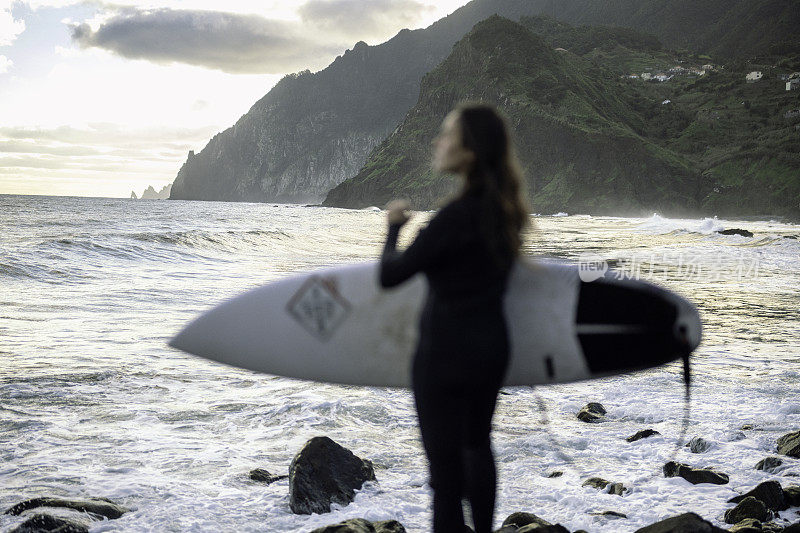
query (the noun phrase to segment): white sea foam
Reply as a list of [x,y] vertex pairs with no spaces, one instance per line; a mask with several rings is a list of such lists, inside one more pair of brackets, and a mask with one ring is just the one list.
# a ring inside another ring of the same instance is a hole
[[[196,202],[133,203],[119,200],[0,197],[0,245],[9,271],[0,269],[2,353],[0,375],[0,510],[40,494],[111,497],[134,510],[120,519],[96,523],[91,531],[269,531],[299,533],[349,518],[399,519],[411,533],[430,531],[430,488],[409,391],[332,386],[258,375],[190,358],[165,347],[166,339],[197,312],[247,288],[303,270],[377,257],[385,229],[383,220],[370,211]],[[775,453],[775,438],[800,426],[798,329],[797,274],[798,242],[782,236],[800,234],[800,227],[776,222],[568,217],[557,219],[540,216],[525,252],[570,260],[588,251],[610,259],[655,254],[656,269],[644,275],[696,301],[704,322],[704,340],[693,359],[694,380],[687,438],[697,435],[715,444],[704,454],[692,454],[678,442],[684,409],[680,366],[583,383],[537,388],[513,387],[500,396],[493,437],[499,472],[497,524],[513,511],[529,511],[574,530],[628,533],[662,518],[692,510],[719,526],[729,498],[771,478],[790,485],[800,473],[800,460],[785,458],[786,468],[775,475],[753,469],[756,461]],[[268,486],[249,480],[247,472],[256,466],[281,474],[308,438],[324,434],[374,462],[378,482],[365,487],[351,504],[324,515],[298,516],[290,512],[286,480]],[[680,478],[664,479],[660,468],[671,459],[699,466],[713,466],[732,476],[728,486],[691,485]],[[687,276],[675,258],[692,256],[708,267],[758,259],[760,268],[753,278]],[[607,422],[595,425],[579,423],[574,414],[589,401],[600,401],[608,410]],[[580,486],[591,475],[623,483],[631,490],[621,497]],[[758,234],[752,239],[709,235],[716,227],[742,227]],[[661,434],[628,444],[624,438],[650,426]],[[0,514],[0,531],[8,531],[23,519]],[[605,509],[626,513],[628,520],[588,515]],[[401,236],[405,243],[424,222],[422,215]],[[559,479],[544,476],[556,469],[565,472]],[[546,417],[539,411],[537,395],[546,404]],[[53,245],[62,238],[81,245]],[[792,509],[780,516],[797,520]]]
[[726,229],[726,225],[715,217],[711,218],[705,218],[701,220],[691,219],[668,219],[654,213],[651,217],[643,220],[637,226],[638,231],[654,234],[665,234],[679,231],[703,234],[711,234]]

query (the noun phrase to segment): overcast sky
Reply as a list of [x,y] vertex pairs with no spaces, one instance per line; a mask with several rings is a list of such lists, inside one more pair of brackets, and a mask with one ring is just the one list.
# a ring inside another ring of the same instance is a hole
[[360,40],[374,45],[385,41],[404,28],[424,28],[469,0],[227,0],[223,2],[206,0],[0,0],[0,193],[96,196],[129,196],[132,189],[139,194],[150,184],[158,189],[173,180],[190,149],[200,151],[212,135],[232,124],[285,74],[305,69],[320,70]]

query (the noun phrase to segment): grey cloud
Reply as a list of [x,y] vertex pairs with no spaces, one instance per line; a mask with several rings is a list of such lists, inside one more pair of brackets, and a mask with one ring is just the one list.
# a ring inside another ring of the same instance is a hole
[[58,171],[81,171],[98,172],[121,171],[133,174],[152,174],[154,169],[133,163],[128,159],[124,158],[107,159],[101,158],[83,158],[76,160],[68,158],[44,158],[32,156],[0,156],[0,169],[8,169],[3,173],[9,173],[14,169],[38,169]]
[[32,154],[31,153],[52,155],[69,156],[84,156],[99,155],[103,152],[94,148],[79,145],[73,146],[53,146],[43,145],[39,143],[19,141],[0,141],[0,153]]
[[425,12],[435,9],[415,0],[310,0],[298,8],[303,21],[321,26],[330,31],[335,31],[345,35],[351,35],[358,38],[387,37],[402,28],[412,26],[420,20]]
[[162,63],[180,62],[235,73],[281,73],[315,66],[322,66],[343,49],[342,44],[318,41],[310,37],[314,32],[301,33],[299,25],[287,21],[271,20],[255,15],[244,15],[220,12],[159,9],[146,11],[127,8],[119,11],[94,31],[85,23],[71,26],[72,39],[83,48],[95,47],[105,49],[130,59],[142,59]]
[[218,131],[218,127],[186,128],[162,128],[132,129],[109,123],[91,123],[88,130],[66,126],[48,128],[0,127],[0,139],[19,141],[32,141],[42,146],[49,142],[56,142],[71,145],[89,145],[95,147],[145,148],[179,150],[188,145],[192,146],[205,141]]
[[94,123],[85,128],[74,128],[69,126],[46,128],[0,127],[0,176],[44,176],[55,179],[104,174],[116,180],[121,177],[147,175],[167,179],[173,177],[186,157],[187,151],[202,146],[217,128],[128,128],[112,123]]

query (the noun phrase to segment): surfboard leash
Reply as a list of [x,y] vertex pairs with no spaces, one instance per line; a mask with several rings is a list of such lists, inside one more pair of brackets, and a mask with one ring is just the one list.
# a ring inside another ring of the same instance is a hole
[[[682,363],[684,390],[684,403],[679,434],[672,452],[669,456],[667,462],[673,462],[681,449],[685,446],[685,440],[690,423],[691,407],[691,389],[692,379],[690,358],[691,350],[687,350],[681,355]],[[564,447],[558,440],[550,429],[550,423],[545,402],[537,392],[535,387],[531,387],[540,415],[540,422],[547,439],[563,462],[577,472],[579,478],[583,478],[582,469],[579,469],[573,457],[563,451]],[[650,476],[643,479],[639,483],[646,483],[655,478],[663,475],[663,465],[652,472]]]

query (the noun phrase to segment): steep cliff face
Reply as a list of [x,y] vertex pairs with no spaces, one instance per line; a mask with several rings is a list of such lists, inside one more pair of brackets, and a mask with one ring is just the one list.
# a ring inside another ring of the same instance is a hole
[[449,54],[453,45],[476,23],[496,13],[512,20],[543,13],[573,24],[602,24],[632,27],[654,34],[666,45],[722,55],[757,54],[777,45],[798,47],[791,34],[800,22],[796,0],[581,0],[475,0],[423,30],[403,31],[387,42],[373,47],[361,42],[322,71],[287,76],[249,110],[235,125],[214,137],[203,150],[187,159],[175,180],[170,198],[241,201],[315,202],[321,200],[329,189],[358,173],[370,153],[400,123],[419,96],[420,80]]
[[477,22],[497,12],[516,18],[534,12],[536,5],[525,0],[477,0],[425,29],[412,31],[404,30],[387,42],[377,46],[369,46],[361,42],[319,73],[305,72],[285,77],[232,127],[215,136],[202,151],[188,157],[177,176],[172,189],[171,199],[246,201],[319,202],[332,187],[357,173],[371,150],[393,130],[417,99],[420,79],[447,55],[455,42]]
[[461,100],[489,101],[501,108],[509,117],[517,143],[517,151],[528,178],[528,195],[534,210],[543,212],[569,210],[618,213],[659,206],[672,211],[692,205],[693,176],[686,162],[637,134],[645,121],[626,104],[626,89],[615,76],[605,76],[588,62],[572,54],[554,51],[546,42],[515,22],[495,16],[476,25],[444,62],[423,79],[419,100],[401,125],[372,154],[359,174],[330,191],[324,205],[351,207],[380,205],[393,197],[408,197],[417,208],[430,208],[455,186],[450,179],[431,172],[429,143],[444,116]]

